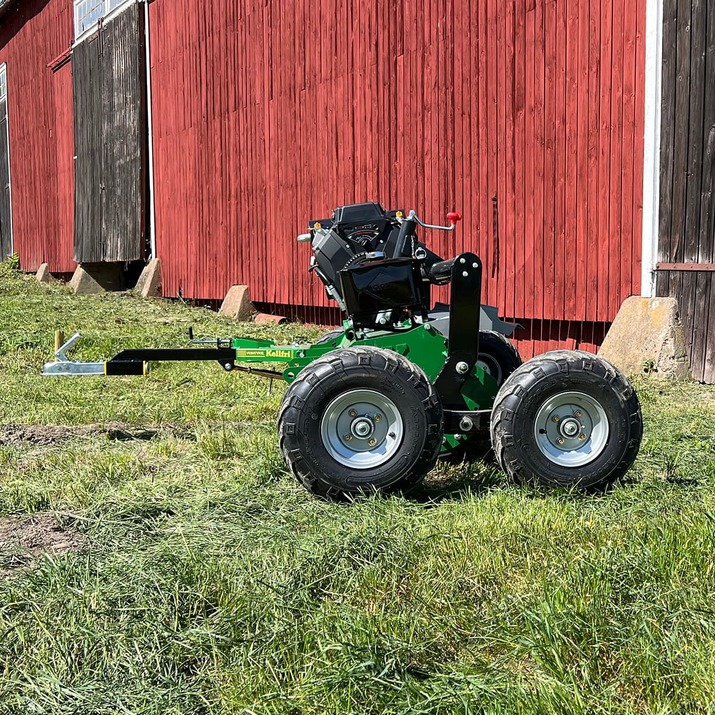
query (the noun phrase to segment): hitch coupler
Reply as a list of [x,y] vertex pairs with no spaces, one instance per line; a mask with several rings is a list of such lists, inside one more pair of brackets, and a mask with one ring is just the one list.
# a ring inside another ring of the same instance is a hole
[[46,376],[73,376],[112,375],[146,375],[148,371],[148,363],[143,361],[122,363],[112,363],[107,361],[89,362],[70,361],[66,354],[81,338],[81,333],[76,333],[55,352],[55,361],[46,363],[41,373]]

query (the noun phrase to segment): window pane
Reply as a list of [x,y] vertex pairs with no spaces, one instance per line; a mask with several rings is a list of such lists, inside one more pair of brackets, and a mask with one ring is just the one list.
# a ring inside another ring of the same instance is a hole
[[112,10],[120,5],[126,1],[127,0],[107,0],[107,6],[105,15],[106,14],[107,14]]
[[130,4],[135,0],[74,0],[75,20],[75,36],[78,37],[93,26],[110,12],[121,5]]

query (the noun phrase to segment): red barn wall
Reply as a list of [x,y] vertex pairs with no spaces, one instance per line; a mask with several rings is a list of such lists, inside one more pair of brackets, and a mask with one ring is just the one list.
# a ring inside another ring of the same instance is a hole
[[48,262],[51,271],[66,272],[74,270],[73,251],[73,215],[74,199],[72,97],[71,68],[68,63],[53,70],[48,65],[69,48],[73,35],[72,1],[68,0],[25,0],[11,7],[0,19],[0,63],[7,63],[11,183],[14,249],[18,253],[23,270],[34,271],[41,263]]
[[337,204],[378,199],[388,208],[415,208],[422,218],[435,223],[456,207],[465,217],[456,234],[429,234],[430,244],[445,256],[466,248],[481,254],[485,265],[485,300],[525,324],[531,349],[597,344],[624,298],[640,291],[645,3],[622,0],[426,0],[415,13],[407,0],[267,0],[220,1],[157,0],[150,5],[157,237],[167,295],[220,298],[232,283],[248,283],[254,300],[273,304],[328,305],[317,282],[306,272],[309,248],[294,241],[308,219],[328,215]]

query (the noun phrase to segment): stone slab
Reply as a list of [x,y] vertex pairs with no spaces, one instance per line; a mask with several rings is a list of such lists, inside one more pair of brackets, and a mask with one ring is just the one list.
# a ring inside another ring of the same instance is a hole
[[75,294],[100,294],[106,291],[82,266],[78,265],[68,286],[73,290]]
[[49,267],[47,263],[42,263],[39,267],[36,273],[36,281],[43,283],[48,283],[54,280],[50,272]]
[[142,297],[162,297],[162,280],[160,259],[152,259],[144,268],[136,284],[135,289]]
[[624,301],[598,353],[626,374],[632,376],[637,374],[654,373],[660,376],[676,379],[686,379],[691,376],[687,357],[685,335],[680,321],[677,300],[669,297],[649,298],[634,296]]
[[283,316],[261,313],[257,313],[254,318],[254,322],[261,324],[266,324],[281,325],[287,323],[288,321],[287,317]]
[[78,266],[69,285],[74,289],[75,293],[99,293],[107,291],[120,291],[125,289],[123,269],[123,264],[118,262],[100,262],[98,263],[84,263]]
[[229,290],[225,297],[219,310],[220,314],[239,321],[246,321],[257,312],[250,298],[248,286],[244,285],[233,285]]

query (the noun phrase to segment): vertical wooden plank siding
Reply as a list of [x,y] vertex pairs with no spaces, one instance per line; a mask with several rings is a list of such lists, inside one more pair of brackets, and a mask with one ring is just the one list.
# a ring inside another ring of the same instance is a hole
[[[72,58],[74,98],[76,169],[75,213],[77,229],[75,233],[75,260],[83,263],[142,260],[145,256],[145,204],[147,135],[146,82],[143,11],[140,5],[133,4],[101,26],[95,35],[79,43],[74,49]],[[207,173],[215,174],[215,167],[207,167]]]
[[[715,197],[713,190],[715,171],[715,8],[705,0],[666,0],[664,10],[661,139],[661,202],[659,224],[659,262],[668,263],[709,264],[715,263]],[[693,375],[696,379],[710,383],[715,382],[715,304],[713,274],[706,270],[659,271],[656,284],[658,295],[669,295],[678,298]]]
[[[46,260],[51,269],[60,272],[68,272],[74,269],[73,250],[74,233],[75,177],[75,154],[72,107],[72,63],[67,61],[53,71],[55,111],[56,156],[57,160],[56,197],[58,208],[56,232],[60,237],[59,241],[45,240],[47,255]],[[50,229],[49,238],[54,234]]]
[[468,247],[481,255],[485,264],[484,301],[498,304],[503,314],[528,323],[543,348],[565,344],[594,345],[626,296],[640,292],[642,146],[645,3],[622,0],[529,0],[521,2],[425,0],[418,13],[404,0],[237,1],[157,0],[150,5],[157,238],[166,294],[203,298],[221,297],[232,283],[247,283],[255,300],[265,303],[329,306],[318,285],[307,272],[309,248],[294,241],[309,217],[327,215],[341,203],[378,200],[388,207],[414,208],[428,221],[440,221],[449,209],[460,209],[466,217],[456,236],[431,233],[428,241],[443,256]]
[[68,66],[58,67],[56,73],[49,65],[68,49],[73,35],[72,3],[65,0],[24,0],[9,8],[0,20],[0,63],[7,63],[8,93],[8,109],[14,246],[24,270],[35,270],[43,262],[47,262],[53,272],[70,272],[75,265],[72,259],[73,221],[71,215],[73,200],[72,92]]

